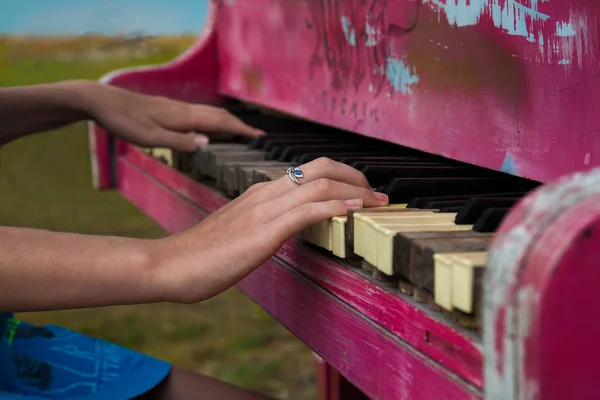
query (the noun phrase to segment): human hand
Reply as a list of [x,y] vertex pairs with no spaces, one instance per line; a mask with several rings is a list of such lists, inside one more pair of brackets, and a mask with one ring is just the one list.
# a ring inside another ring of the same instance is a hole
[[205,134],[236,134],[252,137],[262,135],[263,131],[250,127],[224,109],[207,105],[191,104],[162,97],[146,95],[111,86],[89,82],[87,88],[89,94],[84,107],[94,121],[115,136],[132,143],[144,147],[164,147],[186,152],[191,152],[201,145],[207,144],[209,140]]
[[231,287],[275,254],[285,241],[310,225],[337,215],[345,215],[348,209],[366,207],[383,206],[388,204],[387,196],[373,191],[362,173],[352,167],[325,158],[321,158],[300,167],[304,174],[299,186],[285,175],[275,181],[256,184],[240,196],[193,228],[179,234],[158,241],[158,245],[153,245],[153,258],[157,260],[157,270],[166,300],[185,303],[195,303],[212,297]]

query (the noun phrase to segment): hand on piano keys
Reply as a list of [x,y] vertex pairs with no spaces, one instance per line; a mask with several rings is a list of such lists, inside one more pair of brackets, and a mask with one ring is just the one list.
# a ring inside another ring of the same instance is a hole
[[340,259],[349,266],[358,265],[373,279],[388,287],[392,287],[435,310],[440,310],[462,325],[478,330],[480,326],[479,306],[481,291],[481,276],[485,266],[485,256],[495,231],[508,211],[524,196],[538,186],[536,182],[473,166],[362,136],[315,126],[307,122],[261,117],[256,114],[247,114],[240,117],[262,125],[269,134],[254,139],[212,144],[201,146],[194,155],[176,154],[174,167],[203,181],[213,181],[232,198],[243,194],[255,183],[285,180],[285,172],[290,167],[305,168],[315,162],[325,169],[330,167],[324,157],[349,167],[364,175],[367,185],[388,196],[389,204],[383,207],[367,204],[362,208],[349,207],[348,213],[314,221],[298,234],[302,239]]
[[80,82],[78,99],[81,99],[81,107],[85,114],[116,136],[126,141],[142,147],[148,152],[167,163],[172,164],[172,150],[187,152],[193,151],[199,146],[209,143],[211,135],[225,137],[233,134],[248,137],[264,136],[264,132],[245,123],[226,109],[208,105],[192,104],[162,97],[141,94],[113,86],[100,84],[93,82]]
[[[373,191],[362,173],[344,164],[325,159],[318,159],[301,166],[303,175],[299,184],[285,174],[274,181],[255,184],[242,195],[232,201],[205,221],[184,232],[165,239],[160,246],[160,254],[178,254],[165,262],[170,266],[164,269],[170,275],[168,279],[181,295],[176,295],[174,301],[193,303],[212,297],[231,287],[273,255],[291,237],[319,221],[327,221],[337,215],[346,215],[349,209],[365,207],[380,207],[388,204],[388,197],[384,194]],[[217,262],[222,266],[217,275],[212,268]],[[190,270],[189,265],[196,266]]]

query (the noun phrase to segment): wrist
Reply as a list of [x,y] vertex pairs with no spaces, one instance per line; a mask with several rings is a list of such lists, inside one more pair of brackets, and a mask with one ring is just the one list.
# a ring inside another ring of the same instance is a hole
[[92,119],[94,114],[95,104],[100,94],[103,89],[103,85],[95,81],[81,80],[72,80],[74,81],[69,81],[57,83],[60,87],[60,93],[63,93],[61,100],[63,106],[81,116],[82,119]]
[[[186,304],[194,304],[205,300],[218,294],[211,292],[211,275],[207,273],[206,266],[211,264],[208,260],[209,255],[202,251],[196,246],[191,246],[187,238],[175,235],[157,240],[152,245],[152,256],[156,290],[161,295],[161,301]],[[190,252],[190,247],[195,250]]]

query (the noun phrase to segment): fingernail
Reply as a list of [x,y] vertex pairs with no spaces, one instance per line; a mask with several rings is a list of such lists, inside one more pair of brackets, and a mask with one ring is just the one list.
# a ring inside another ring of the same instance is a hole
[[194,143],[196,146],[200,146],[205,145],[209,143],[209,141],[208,137],[204,135],[200,135],[196,134],[193,140],[194,140]]
[[348,199],[350,200],[345,200],[345,202],[349,207],[354,208],[361,208],[363,205],[363,200],[361,199]]
[[374,192],[374,196],[380,201],[385,202],[387,203],[389,200],[388,196],[386,194],[379,192]]

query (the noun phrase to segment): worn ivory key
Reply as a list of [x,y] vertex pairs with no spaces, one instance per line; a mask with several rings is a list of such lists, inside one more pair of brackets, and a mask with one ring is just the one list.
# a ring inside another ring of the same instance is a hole
[[448,311],[452,311],[456,308],[466,313],[472,313],[474,310],[475,288],[476,274],[484,268],[487,260],[487,252],[473,252],[471,253],[439,253],[434,255],[435,275],[434,294],[435,302]]
[[[450,213],[446,214],[424,211],[417,211],[398,214],[381,214],[363,217],[358,229],[360,236],[355,236],[355,248],[357,244],[362,257],[374,266],[378,266],[377,258],[379,253],[377,242],[384,238],[378,237],[383,234],[382,229],[388,227],[393,227],[411,226],[415,227],[422,226],[424,230],[426,226],[431,225],[439,226],[446,225],[454,225],[453,219],[455,214]],[[358,239],[363,243],[356,243]]]

